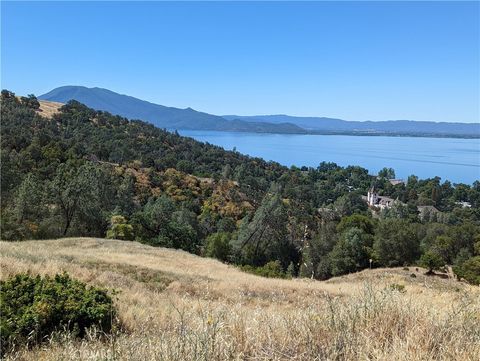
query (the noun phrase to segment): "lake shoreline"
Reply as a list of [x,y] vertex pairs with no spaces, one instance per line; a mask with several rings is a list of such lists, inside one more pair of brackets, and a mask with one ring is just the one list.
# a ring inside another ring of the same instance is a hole
[[186,129],[164,128],[168,131],[172,132],[179,131],[177,132],[188,131],[206,131],[230,133],[262,134],[295,135],[315,135],[336,136],[340,135],[344,136],[379,137],[379,136],[386,137],[392,137],[396,138],[400,137],[413,138],[431,138],[446,139],[444,138],[453,139],[480,139],[480,135],[471,135],[441,134],[411,133],[385,133],[377,132],[373,133],[365,132],[350,132],[332,131],[333,132],[322,131],[289,132],[279,132],[259,131],[251,132],[253,131],[233,130],[203,129]]
[[414,137],[368,136],[339,135],[331,134],[284,134],[186,130],[178,130],[180,135],[193,138],[200,141],[220,146],[227,150],[235,150],[250,156],[280,163],[285,166],[310,167],[316,167],[322,162],[334,162],[341,166],[359,166],[368,169],[369,173],[374,174],[384,167],[392,167],[397,173],[397,177],[406,179],[411,175],[415,175],[421,178],[432,178],[437,176],[455,183],[471,184],[475,181],[480,180],[480,141],[476,139],[427,137],[423,138]]

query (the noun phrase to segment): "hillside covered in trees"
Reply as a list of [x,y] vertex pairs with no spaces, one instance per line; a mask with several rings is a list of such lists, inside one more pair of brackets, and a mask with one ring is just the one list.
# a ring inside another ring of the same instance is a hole
[[[332,163],[322,163],[316,168],[288,168],[276,163],[250,157],[157,128],[147,123],[93,110],[76,101],[71,101],[50,118],[42,117],[35,96],[20,97],[4,89],[1,96],[1,237],[5,240],[42,239],[70,236],[88,236],[135,240],[152,245],[175,248],[237,264],[256,273],[283,277],[298,276],[322,279],[353,272],[370,267],[386,267],[421,264],[432,270],[451,264],[459,276],[475,283],[480,283],[480,181],[471,185],[442,182],[440,178],[420,179],[412,175],[406,184],[390,184],[388,168],[377,177],[370,176],[367,170],[357,166],[341,167]],[[372,211],[361,198],[373,184],[384,195],[399,200],[395,206],[385,211]],[[417,206],[433,206],[441,212],[420,215]],[[472,207],[462,207],[461,202],[468,202]]]

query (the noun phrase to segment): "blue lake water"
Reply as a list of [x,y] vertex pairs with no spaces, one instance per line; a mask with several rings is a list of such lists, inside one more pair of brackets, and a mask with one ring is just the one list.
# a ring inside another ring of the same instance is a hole
[[334,135],[296,135],[201,131],[189,131],[183,130],[180,134],[200,141],[218,145],[228,150],[235,148],[242,153],[275,161],[287,166],[309,166],[316,167],[322,161],[334,162],[341,166],[358,165],[368,169],[371,174],[375,174],[384,167],[391,167],[395,169],[397,178],[406,178],[413,173],[421,178],[429,178],[437,176],[455,183],[464,183],[471,184],[476,180],[480,180],[480,139],[425,138],[413,137],[348,136]]

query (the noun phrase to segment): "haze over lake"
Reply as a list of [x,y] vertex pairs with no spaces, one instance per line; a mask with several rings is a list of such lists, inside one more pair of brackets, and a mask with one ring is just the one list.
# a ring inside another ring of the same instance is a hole
[[178,133],[202,141],[221,146],[226,149],[231,150],[235,147],[238,152],[279,162],[284,165],[309,166],[316,167],[321,161],[334,162],[341,166],[358,165],[367,168],[371,174],[375,174],[384,167],[391,167],[395,169],[397,178],[406,178],[413,173],[421,178],[429,178],[437,176],[455,183],[464,183],[471,184],[476,180],[480,180],[480,139],[472,139],[401,137],[363,136],[264,134],[208,131],[184,131]]

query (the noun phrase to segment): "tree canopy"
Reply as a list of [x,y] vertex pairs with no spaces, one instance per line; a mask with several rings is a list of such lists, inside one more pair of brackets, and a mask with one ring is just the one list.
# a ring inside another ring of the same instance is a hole
[[[406,183],[392,184],[389,179],[395,177],[394,169],[386,167],[376,176],[369,175],[366,169],[356,166],[342,167],[336,164],[324,162],[315,167],[287,167],[184,137],[138,120],[131,120],[94,110],[72,100],[48,120],[40,114],[35,96],[19,98],[6,89],[1,93],[1,237],[6,240],[41,239],[69,236],[93,236],[135,240],[153,245],[178,248],[245,266],[279,270],[289,274],[322,279],[364,269],[373,258],[373,267],[423,264],[434,271],[440,263],[453,264],[460,273],[467,275],[476,270],[480,237],[480,181],[471,185],[442,182],[440,178],[422,179],[412,175]],[[374,183],[380,194],[398,200],[395,206],[383,212],[369,208],[362,197]],[[436,208],[434,216],[421,215],[417,206]]]

